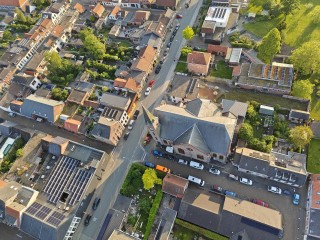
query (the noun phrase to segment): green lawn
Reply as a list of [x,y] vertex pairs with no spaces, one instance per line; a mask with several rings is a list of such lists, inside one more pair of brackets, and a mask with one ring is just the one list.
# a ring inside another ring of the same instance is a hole
[[[296,47],[300,46],[303,42],[311,40],[320,40],[320,24],[316,24],[312,22],[312,18],[308,15],[312,10],[315,6],[320,5],[320,0],[301,0],[301,6],[296,10],[291,15],[287,16],[286,22],[287,24],[287,28],[284,32],[285,37],[284,42],[288,45],[292,47]],[[273,28],[285,17],[281,14],[278,18],[270,20],[261,21],[257,21],[244,25],[245,29],[253,33],[258,36],[262,37]],[[261,11],[262,0],[255,0],[250,3],[247,12],[257,12]],[[308,9],[306,5],[310,2],[314,6]]]
[[312,140],[309,146],[308,154],[307,167],[307,171],[311,173],[320,173],[320,157],[319,159],[320,153],[320,139],[312,139]]
[[176,66],[175,72],[187,73],[188,72],[187,67],[187,63],[183,62],[178,62]]
[[315,93],[312,94],[311,105],[311,109],[310,116],[311,118],[317,120],[315,121],[320,121],[320,100],[316,95]]
[[217,70],[213,67],[210,72],[210,76],[222,78],[231,79],[232,77],[232,68],[229,67],[228,64],[223,61],[219,61],[217,64]]
[[307,107],[307,104],[296,101],[289,99],[283,98],[279,96],[258,92],[248,91],[240,89],[234,89],[224,94],[221,98],[224,98],[232,100],[236,100],[244,102],[251,101],[256,101],[262,104],[270,105],[274,106],[274,105],[278,104],[282,107],[290,109],[292,108],[305,111]]
[[253,33],[258,36],[262,38],[264,36],[272,29],[276,27],[279,22],[283,19],[283,15],[281,15],[278,17],[270,20],[264,21],[258,21],[250,23],[244,25],[244,28],[248,31]]

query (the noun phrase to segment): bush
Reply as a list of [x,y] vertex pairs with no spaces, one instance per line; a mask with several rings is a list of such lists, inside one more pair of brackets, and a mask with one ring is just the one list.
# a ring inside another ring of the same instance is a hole
[[20,138],[15,141],[14,145],[9,152],[4,158],[0,166],[0,172],[4,173],[9,171],[14,161],[16,160],[17,156],[17,152],[18,150],[23,148],[25,144],[24,140],[21,138]]
[[163,194],[162,190],[158,190],[152,205],[151,210],[150,210],[147,224],[144,236],[144,240],[147,240],[151,232],[152,227],[154,222],[155,217],[161,202]]
[[254,47],[255,46],[255,42],[249,38],[245,36],[240,36],[240,33],[238,32],[234,34],[233,34],[229,37],[230,45],[231,43],[232,47],[238,47],[250,49]]

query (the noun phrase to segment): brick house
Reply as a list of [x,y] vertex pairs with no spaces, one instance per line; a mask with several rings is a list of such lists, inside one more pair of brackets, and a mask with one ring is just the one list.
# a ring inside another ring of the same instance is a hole
[[201,75],[206,75],[208,74],[210,65],[211,59],[212,58],[210,53],[208,53],[193,51],[193,52],[188,54],[187,59],[187,67],[189,72],[194,74]]

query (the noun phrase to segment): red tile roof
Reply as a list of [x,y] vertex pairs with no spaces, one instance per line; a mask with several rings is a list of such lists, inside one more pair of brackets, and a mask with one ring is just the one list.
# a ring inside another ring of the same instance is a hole
[[320,174],[312,174],[311,178],[312,184],[312,197],[311,208],[318,209],[320,209]]
[[127,82],[127,80],[120,78],[116,78],[114,81],[114,87],[117,87],[124,88]]
[[103,13],[105,10],[105,9],[99,2],[94,8],[92,11],[96,16],[101,17]]
[[188,54],[187,61],[189,63],[197,64],[201,65],[205,65],[209,64],[211,59],[211,55],[212,54],[208,53],[194,51],[193,52]]
[[11,6],[20,7],[24,5],[27,1],[28,0],[0,0],[0,6]]
[[81,13],[85,12],[85,8],[79,3],[76,3],[74,7],[74,9],[78,11],[80,13]]
[[115,6],[111,12],[110,15],[115,16],[117,15],[120,10],[121,12],[121,8],[119,6]]
[[163,180],[162,189],[162,191],[178,198],[183,198],[184,193],[188,185],[188,180],[178,176],[168,173]]
[[232,76],[240,76],[241,70],[241,66],[235,66],[233,67]]
[[73,119],[67,119],[64,123],[64,127],[65,129],[70,131],[73,132],[77,133],[79,128],[81,124],[81,122],[77,120]]
[[52,35],[56,37],[56,38],[60,38],[62,35],[64,28],[60,25],[58,25],[53,29],[52,34]]
[[148,45],[140,50],[137,60],[132,63],[131,69],[136,70],[148,72],[153,64],[156,53],[156,50],[152,47]]
[[125,88],[129,89],[137,93],[138,91],[139,93],[140,84],[136,82],[137,81],[132,78],[129,78],[126,83],[125,86]]
[[210,53],[223,53],[224,55],[225,56],[226,56],[228,49],[228,47],[226,46],[220,45],[216,45],[208,44],[207,52],[208,51]]

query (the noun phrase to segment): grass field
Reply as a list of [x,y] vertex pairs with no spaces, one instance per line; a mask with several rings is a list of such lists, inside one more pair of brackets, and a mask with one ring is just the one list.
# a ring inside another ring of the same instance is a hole
[[251,101],[256,101],[262,104],[270,105],[273,106],[277,104],[284,108],[291,109],[291,108],[305,111],[307,108],[307,104],[296,101],[289,99],[283,98],[279,96],[258,92],[248,91],[240,89],[234,89],[222,95],[221,99],[224,98],[232,100],[236,100],[244,102]]
[[176,66],[175,72],[187,73],[188,72],[187,67],[187,63],[183,62],[178,62]]
[[217,64],[217,70],[213,69],[215,68],[213,67],[210,72],[210,76],[222,78],[231,79],[232,77],[232,68],[229,67],[228,64],[223,61],[219,61]]
[[320,153],[320,139],[312,139],[312,140],[309,146],[308,154],[307,167],[307,171],[311,173],[320,173],[320,157],[319,159]]
[[[296,47],[300,46],[303,42],[311,40],[320,40],[320,24],[316,24],[312,22],[312,18],[309,14],[315,6],[320,5],[320,0],[301,0],[301,4],[299,9],[295,10],[291,15],[287,16],[286,22],[287,24],[287,28],[284,32],[285,37],[284,42],[288,45],[292,47]],[[278,18],[270,20],[262,21],[257,21],[253,23],[249,23],[245,25],[245,29],[251,32],[260,37],[262,37],[273,28],[283,19],[283,15],[280,15]],[[261,11],[263,2],[262,0],[255,0],[250,3],[247,12],[257,12]],[[307,7],[307,4],[313,4],[310,8]]]

